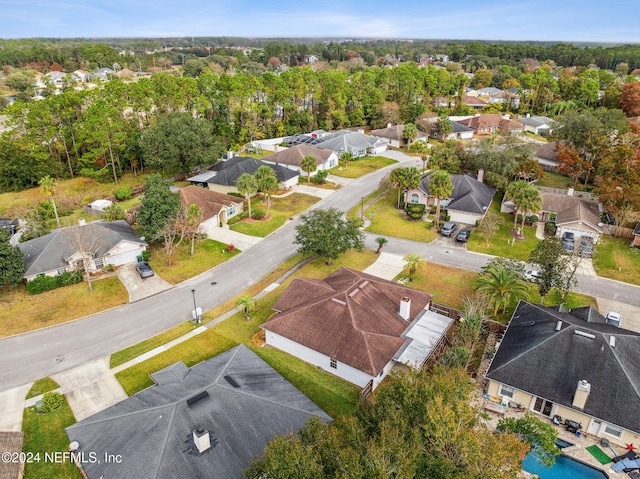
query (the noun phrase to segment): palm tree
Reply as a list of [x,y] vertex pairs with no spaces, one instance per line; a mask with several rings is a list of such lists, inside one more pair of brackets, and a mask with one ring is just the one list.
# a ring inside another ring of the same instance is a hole
[[381,251],[384,245],[388,243],[388,241],[386,238],[382,237],[379,237],[375,240],[378,245],[378,247],[375,253],[375,254],[379,254]]
[[249,218],[252,218],[251,205],[251,197],[257,193],[258,189],[258,185],[256,180],[254,176],[248,173],[244,173],[237,179],[236,186],[239,192],[244,195],[248,203]]
[[344,161],[345,167],[347,167],[348,163],[354,159],[353,155],[349,152],[343,152],[340,156],[340,160]]
[[450,119],[446,116],[441,116],[437,121],[438,130],[442,141],[444,140],[448,135],[454,131],[453,124]]
[[[271,181],[267,178],[276,178],[275,173],[273,169],[268,166],[264,165],[258,168],[254,173],[254,177],[257,183],[258,191],[264,193],[264,186],[266,181]],[[266,194],[265,196],[265,202],[266,200]]]
[[251,296],[247,295],[243,295],[237,299],[236,303],[236,307],[241,310],[246,320],[251,320],[250,314],[255,310],[255,300]]
[[400,202],[400,197],[402,189],[404,182],[405,168],[395,168],[389,175],[389,181],[394,187],[398,189],[397,203],[396,208],[400,209],[399,208]]
[[277,178],[274,174],[274,176],[270,176],[265,178],[262,183],[260,188],[263,193],[266,197],[267,203],[265,217],[269,217],[269,211],[271,203],[271,196],[278,191],[279,187],[279,183]]
[[423,165],[422,174],[424,174],[429,157],[427,153],[430,149],[426,141],[417,141],[411,145],[411,149],[416,153],[420,154]]
[[411,253],[404,256],[404,260],[406,264],[409,268],[409,280],[412,281],[414,275],[418,267],[425,263],[425,260],[420,255]]
[[503,265],[495,265],[489,264],[484,273],[475,280],[473,287],[474,290],[482,293],[493,307],[493,316],[496,316],[499,310],[504,311],[509,304],[513,301],[521,299],[528,299],[529,295],[528,291],[528,287],[521,279],[517,271],[508,268]]
[[530,213],[539,212],[542,205],[542,201],[540,191],[536,188],[530,185],[529,187],[523,191],[520,207],[522,212],[522,218],[521,231],[525,232],[524,231],[524,227],[525,219],[526,215]]
[[302,158],[300,166],[301,170],[307,173],[307,182],[310,182],[310,174],[317,169],[317,161],[312,155],[307,155]]
[[428,186],[429,194],[436,197],[437,204],[436,205],[436,227],[438,227],[440,222],[440,214],[441,200],[450,196],[453,192],[454,186],[450,174],[444,170],[437,170],[430,176]]
[[526,194],[525,192],[530,185],[525,181],[519,180],[514,182],[510,183],[505,192],[505,198],[509,199],[513,202],[515,207],[514,216],[514,222],[513,229],[515,230],[517,226],[517,215],[521,210],[521,205]]
[[[416,188],[420,185],[421,178],[422,176],[420,171],[415,167],[406,167],[401,177],[402,179],[402,188],[406,191]],[[408,195],[405,195],[404,200],[404,208],[406,209],[408,201]]]
[[407,141],[407,146],[408,150],[411,146],[411,143],[416,139],[418,135],[418,131],[416,125],[413,123],[408,123],[404,125],[402,137]]
[[55,201],[55,194],[57,186],[57,182],[56,179],[51,177],[48,175],[39,180],[38,184],[39,184],[41,192],[49,197],[52,204],[58,228],[60,228],[61,224],[59,218]]

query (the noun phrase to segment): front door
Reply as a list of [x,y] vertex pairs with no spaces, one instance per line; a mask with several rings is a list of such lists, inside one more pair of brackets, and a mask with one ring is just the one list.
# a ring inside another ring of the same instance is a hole
[[595,436],[597,435],[600,429],[601,425],[601,421],[596,419],[593,419],[590,424],[588,428],[588,434]]
[[533,410],[545,416],[550,417],[553,406],[553,402],[537,397],[534,405]]

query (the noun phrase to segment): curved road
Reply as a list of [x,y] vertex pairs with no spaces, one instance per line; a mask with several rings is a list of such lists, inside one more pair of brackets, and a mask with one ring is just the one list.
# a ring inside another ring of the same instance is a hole
[[[21,385],[82,364],[107,355],[141,341],[190,319],[193,304],[191,289],[195,287],[198,306],[208,310],[233,297],[253,284],[295,253],[296,248],[293,242],[297,220],[293,220],[248,250],[215,268],[157,295],[67,323],[0,340],[0,391]],[[386,252],[403,255],[409,252],[420,254],[428,261],[476,271],[489,260],[489,256],[467,252],[462,249],[389,237],[389,243],[384,247]],[[360,203],[361,199],[376,188],[381,177],[399,164],[395,164],[356,180],[317,203],[314,207],[336,207],[344,211]],[[640,306],[640,288],[630,285],[600,278],[580,277],[576,291]],[[399,165],[422,166],[419,158],[404,159]],[[367,234],[367,246],[375,250],[375,235]],[[388,152],[397,159],[402,159],[397,153]]]

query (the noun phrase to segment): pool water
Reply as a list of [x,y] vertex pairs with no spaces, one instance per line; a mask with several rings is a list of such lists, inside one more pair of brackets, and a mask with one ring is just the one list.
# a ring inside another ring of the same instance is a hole
[[576,460],[564,455],[556,456],[555,464],[550,468],[545,467],[533,454],[528,454],[523,463],[522,468],[526,471],[537,475],[541,479],[605,479],[609,477],[603,472]]

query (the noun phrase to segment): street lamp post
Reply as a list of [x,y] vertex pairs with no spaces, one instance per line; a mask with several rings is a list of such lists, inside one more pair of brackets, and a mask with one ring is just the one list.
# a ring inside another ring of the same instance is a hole
[[202,311],[201,309],[197,307],[195,295],[196,290],[195,289],[191,289],[192,294],[193,298],[194,309],[192,312],[192,316],[195,323],[198,324],[201,322],[201,317]]

